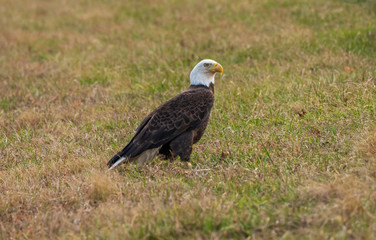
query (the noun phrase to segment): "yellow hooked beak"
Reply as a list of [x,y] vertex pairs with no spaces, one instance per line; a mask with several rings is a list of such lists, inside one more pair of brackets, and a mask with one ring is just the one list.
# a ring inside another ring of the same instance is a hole
[[212,71],[214,73],[218,72],[222,74],[221,75],[223,74],[223,67],[218,63],[213,64],[213,67],[208,70]]

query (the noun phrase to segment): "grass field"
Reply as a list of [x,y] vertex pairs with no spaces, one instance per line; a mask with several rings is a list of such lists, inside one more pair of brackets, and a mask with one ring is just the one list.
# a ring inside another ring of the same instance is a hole
[[[185,1],[171,0],[161,1],[45,0],[0,0],[0,239],[272,239],[376,239],[376,1],[336,0]],[[171,163],[158,159],[140,169],[125,165],[107,173],[106,162],[128,142],[142,119],[157,106],[189,86],[189,73],[196,63],[205,58],[212,58],[224,66],[224,75],[216,80],[216,101],[206,133],[200,142],[195,145],[190,165],[179,161]]]

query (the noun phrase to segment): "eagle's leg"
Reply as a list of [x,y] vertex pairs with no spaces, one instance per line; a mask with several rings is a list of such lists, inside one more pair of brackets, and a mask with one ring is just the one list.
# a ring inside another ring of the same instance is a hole
[[170,145],[170,141],[169,143],[163,145],[159,151],[159,154],[162,155],[164,160],[169,160],[171,162],[174,160]]
[[188,161],[190,160],[190,156],[192,152],[193,136],[193,135],[192,131],[184,133],[183,134],[177,137],[173,140],[171,141],[170,146],[172,153],[174,159],[178,156],[180,156],[181,161]]

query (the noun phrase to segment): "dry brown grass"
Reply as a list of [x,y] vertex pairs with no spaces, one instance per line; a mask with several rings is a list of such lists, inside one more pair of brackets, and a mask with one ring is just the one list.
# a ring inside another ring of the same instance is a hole
[[[309,214],[303,217],[306,222],[311,225],[315,225],[325,229],[326,228],[330,230],[336,226],[342,226],[342,231],[336,233],[335,237],[341,238],[348,237],[358,239],[372,239],[376,237],[374,220],[376,219],[375,211],[376,193],[376,153],[374,148],[376,141],[376,132],[373,131],[367,134],[355,144],[354,155],[366,156],[365,161],[360,166],[352,167],[349,171],[345,171],[334,174],[334,178],[331,174],[325,174],[326,181],[318,180],[305,182],[301,189],[302,193],[301,197],[304,201],[313,202],[315,206],[314,210]],[[367,218],[367,225],[364,225],[360,222],[362,218]],[[365,230],[360,232],[353,230],[359,228]]]

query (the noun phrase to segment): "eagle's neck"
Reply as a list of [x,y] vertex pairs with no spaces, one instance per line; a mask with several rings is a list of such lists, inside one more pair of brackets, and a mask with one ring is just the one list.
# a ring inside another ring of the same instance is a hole
[[205,89],[209,89],[214,95],[214,84],[212,83],[211,82],[209,86],[208,86],[200,84],[198,85],[193,85],[191,84],[188,89],[193,89],[191,90],[196,89],[201,89],[199,88]]
[[190,79],[191,85],[203,85],[207,87],[210,87],[210,84],[214,84],[215,76],[215,74],[207,72],[199,71],[198,71],[194,69],[191,73],[190,75]]

